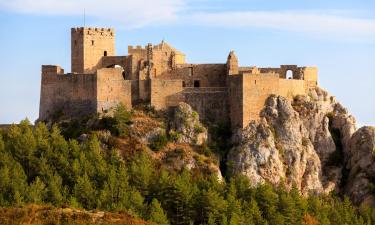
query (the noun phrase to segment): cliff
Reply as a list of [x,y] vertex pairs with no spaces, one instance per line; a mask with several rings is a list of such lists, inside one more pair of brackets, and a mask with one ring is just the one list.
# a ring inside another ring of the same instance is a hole
[[243,174],[250,179],[252,185],[257,185],[266,182],[276,185],[282,183],[288,188],[295,186],[305,195],[312,193],[327,193],[334,192],[348,195],[355,203],[368,202],[371,206],[375,204],[373,192],[374,184],[370,181],[374,180],[374,144],[375,136],[374,127],[366,127],[356,130],[355,120],[341,104],[332,96],[320,88],[316,88],[310,92],[308,96],[296,96],[291,102],[280,96],[273,95],[268,98],[262,111],[259,122],[251,122],[246,128],[235,131],[232,140],[234,147],[230,149],[228,156],[229,171],[233,174]]

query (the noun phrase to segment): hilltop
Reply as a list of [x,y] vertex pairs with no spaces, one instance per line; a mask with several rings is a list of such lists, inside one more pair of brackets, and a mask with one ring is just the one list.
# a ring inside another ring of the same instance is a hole
[[[375,127],[356,128],[355,120],[335,98],[320,88],[315,88],[306,95],[298,95],[291,99],[276,95],[269,96],[260,114],[260,120],[251,122],[246,128],[231,129],[230,125],[203,119],[187,103],[179,103],[177,107],[166,110],[156,110],[149,105],[144,104],[130,110],[120,105],[104,114],[72,118],[63,114],[45,122],[39,121],[34,128],[27,120],[0,132],[0,177],[0,204],[4,207],[21,207],[25,204],[50,204],[56,207],[70,207],[79,210],[94,210],[115,212],[125,212],[133,217],[161,224],[341,224],[371,224],[375,219],[373,183],[374,176],[373,172]],[[9,209],[16,215],[26,209],[20,210]],[[6,216],[7,209],[1,214]]]

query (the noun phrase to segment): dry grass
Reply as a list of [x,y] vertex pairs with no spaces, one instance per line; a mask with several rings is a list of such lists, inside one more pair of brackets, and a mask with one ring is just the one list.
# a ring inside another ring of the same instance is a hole
[[21,208],[0,208],[0,225],[11,225],[60,225],[90,225],[102,224],[111,225],[151,225],[153,224],[143,220],[135,218],[127,213],[126,212],[116,213],[112,213],[100,211],[85,211],[77,209],[67,208],[57,208],[50,206],[28,205]]

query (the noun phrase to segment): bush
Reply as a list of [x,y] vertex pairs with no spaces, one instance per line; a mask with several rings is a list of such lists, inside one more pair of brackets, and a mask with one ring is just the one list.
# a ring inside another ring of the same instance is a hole
[[170,130],[169,133],[169,140],[173,141],[174,142],[178,142],[181,138],[182,134],[174,130]]
[[97,128],[100,129],[105,129],[110,131],[112,135],[123,137],[127,136],[129,133],[129,126],[131,123],[131,116],[132,116],[131,112],[127,111],[125,106],[121,103],[115,108],[114,112],[113,117],[108,116],[104,116],[99,122]]
[[154,151],[158,151],[165,147],[167,145],[168,141],[167,137],[165,136],[167,135],[160,135],[162,134],[155,136],[150,145],[150,148]]

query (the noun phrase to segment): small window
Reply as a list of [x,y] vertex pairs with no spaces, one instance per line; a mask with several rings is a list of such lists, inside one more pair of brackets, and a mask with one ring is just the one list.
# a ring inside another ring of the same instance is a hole
[[107,51],[104,51],[104,56],[107,56]]
[[194,83],[194,87],[200,87],[200,81],[199,80],[195,80]]
[[256,79],[255,81],[255,85],[257,83]]
[[94,45],[94,40],[93,41],[92,39],[91,44]]
[[186,87],[185,81],[182,81],[182,87]]
[[77,44],[77,40],[75,40],[74,43],[75,47]]

